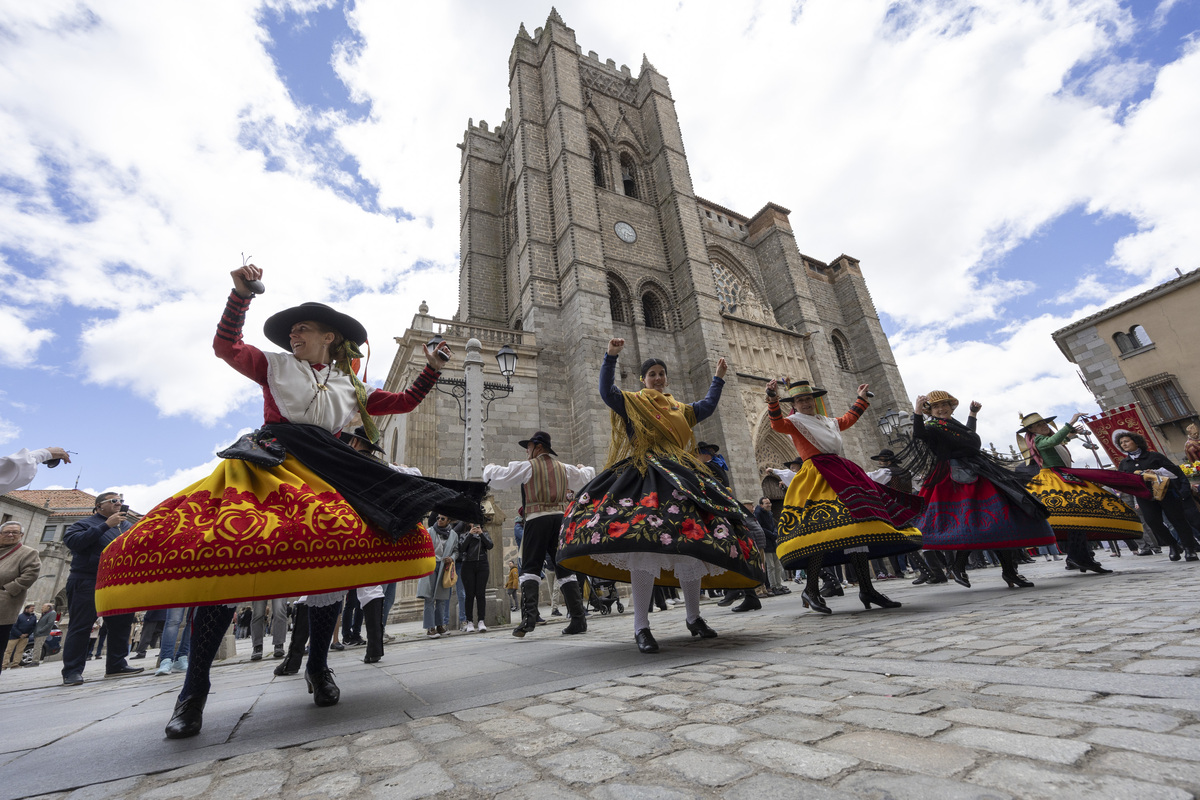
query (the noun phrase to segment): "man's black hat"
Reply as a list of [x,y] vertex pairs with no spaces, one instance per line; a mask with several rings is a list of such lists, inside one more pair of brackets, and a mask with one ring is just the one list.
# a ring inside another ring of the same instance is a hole
[[702,441],[697,444],[697,452],[715,454],[720,450],[718,445]]
[[557,456],[551,445],[551,437],[546,431],[537,431],[528,439],[517,442],[522,447],[527,447],[531,444],[541,444],[549,454]]
[[895,453],[890,449],[885,448],[876,455],[870,457],[871,460],[878,461],[895,461]]

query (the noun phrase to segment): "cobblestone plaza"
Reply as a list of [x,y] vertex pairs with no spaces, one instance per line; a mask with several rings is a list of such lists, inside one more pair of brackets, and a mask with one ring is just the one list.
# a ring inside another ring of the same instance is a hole
[[590,617],[588,634],[564,639],[554,623],[519,641],[503,630],[429,641],[411,624],[390,627],[399,637],[378,665],[363,665],[361,649],[330,654],[344,697],[335,708],[315,708],[298,677],[274,677],[272,660],[250,663],[245,652],[216,669],[203,732],[195,739],[168,742],[162,736],[182,676],[104,681],[90,668],[83,687],[62,688],[54,665],[3,673],[0,704],[11,727],[0,756],[0,797],[62,798],[420,798],[855,798],[1188,798],[1200,788],[1200,601],[1193,598],[1194,566],[1128,556],[1104,561],[1118,571],[1109,577],[1068,574],[1057,561],[1022,568],[1037,588],[1010,592],[994,569],[971,572],[974,587],[885,585],[903,609],[864,612],[852,592],[832,600],[830,618],[802,611],[798,593],[766,601],[762,612],[735,615],[706,601],[702,611],[721,637],[705,641],[688,639],[681,607],[650,615],[663,652],[644,656],[633,646],[629,614]]

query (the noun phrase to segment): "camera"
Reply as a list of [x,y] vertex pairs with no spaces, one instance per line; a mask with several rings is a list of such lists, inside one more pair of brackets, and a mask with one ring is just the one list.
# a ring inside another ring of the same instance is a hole
[[125,513],[129,512],[130,508],[127,504],[122,504],[120,507],[120,511],[121,513]]

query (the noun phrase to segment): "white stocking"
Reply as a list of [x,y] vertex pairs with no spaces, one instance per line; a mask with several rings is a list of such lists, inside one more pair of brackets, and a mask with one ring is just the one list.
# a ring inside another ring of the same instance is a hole
[[686,619],[687,623],[694,623],[700,616],[701,578],[697,578],[686,580],[681,580],[681,589],[684,596]]
[[654,576],[650,571],[631,571],[631,603],[633,607],[635,632],[649,628],[649,610],[654,584]]

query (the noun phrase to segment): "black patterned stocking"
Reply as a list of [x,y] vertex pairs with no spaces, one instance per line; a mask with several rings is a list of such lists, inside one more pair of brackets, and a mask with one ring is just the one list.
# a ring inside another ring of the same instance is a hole
[[233,619],[235,609],[224,605],[217,606],[201,606],[196,609],[192,623],[191,648],[187,671],[182,690],[178,699],[182,701],[190,697],[205,697],[210,691],[210,670],[222,640]]

